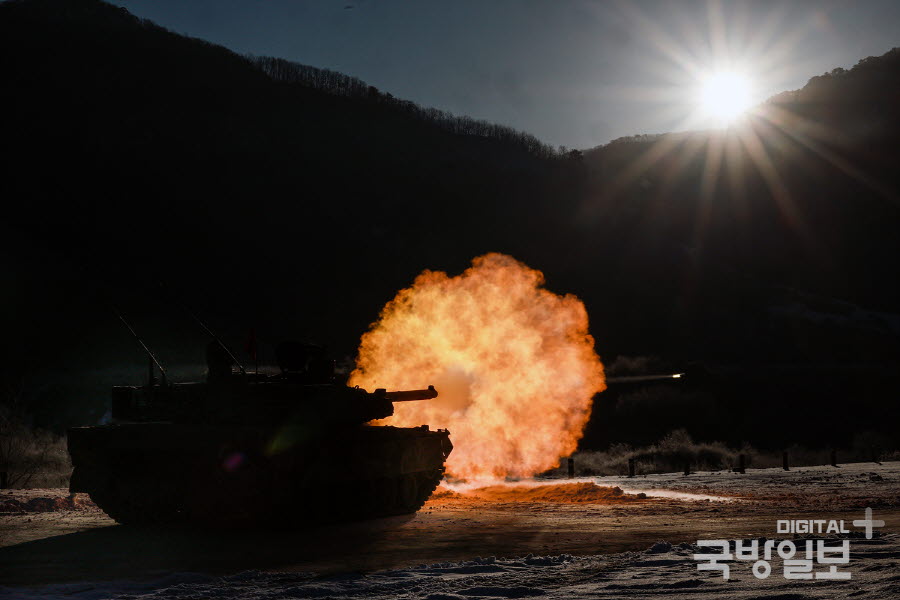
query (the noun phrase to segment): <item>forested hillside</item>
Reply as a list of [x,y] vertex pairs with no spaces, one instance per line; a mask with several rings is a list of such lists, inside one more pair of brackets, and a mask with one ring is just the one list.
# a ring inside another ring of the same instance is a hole
[[[4,362],[10,389],[25,387],[38,420],[58,426],[95,419],[105,408],[85,374],[118,368],[138,378],[145,359],[109,308],[117,305],[170,365],[201,365],[205,338],[179,305],[186,302],[238,349],[254,329],[263,348],[282,339],[303,338],[326,343],[337,358],[353,357],[359,337],[387,300],[425,268],[460,272],[474,256],[490,251],[506,252],[545,272],[550,290],[577,294],[587,305],[599,353],[610,362],[618,355],[656,355],[675,368],[693,363],[705,366],[816,365],[820,368],[873,367],[879,376],[891,373],[900,358],[898,153],[900,97],[900,52],[863,60],[855,68],[815,77],[803,89],[778,95],[759,107],[740,128],[621,139],[587,151],[557,152],[526,133],[402,101],[346,75],[267,57],[244,57],[205,41],[183,37],[98,0],[8,0],[0,5],[0,71],[4,84],[4,144],[9,152],[0,185],[6,208],[2,239]],[[763,385],[759,394],[781,403],[796,401],[800,415],[812,405],[838,406],[854,388],[853,381],[835,392],[799,384],[779,397]],[[52,383],[33,374],[56,372]]]

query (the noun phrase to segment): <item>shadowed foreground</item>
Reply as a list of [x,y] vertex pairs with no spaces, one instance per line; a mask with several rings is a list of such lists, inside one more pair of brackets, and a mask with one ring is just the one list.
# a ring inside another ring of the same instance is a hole
[[[470,560],[477,556],[506,556],[578,554],[585,555],[644,550],[661,539],[674,544],[702,539],[761,537],[777,538],[775,520],[788,518],[859,519],[865,506],[873,506],[877,518],[886,520],[885,534],[900,530],[900,509],[897,505],[900,463],[887,463],[808,468],[787,473],[777,469],[749,471],[746,476],[730,473],[711,473],[685,477],[669,474],[631,480],[610,478],[599,480],[601,486],[620,485],[628,492],[646,491],[648,498],[637,501],[627,493],[621,503],[600,492],[603,502],[580,502],[577,493],[570,502],[539,500],[541,493],[513,493],[486,499],[484,492],[439,492],[417,515],[295,532],[277,531],[207,531],[139,529],[118,526],[95,509],[0,515],[0,582],[7,585],[36,585],[61,582],[156,578],[174,572],[232,573],[245,570],[300,571],[327,574],[370,571],[452,561]],[[733,501],[688,500],[655,496],[671,489],[735,497]],[[578,493],[586,484],[577,482],[571,488]]]

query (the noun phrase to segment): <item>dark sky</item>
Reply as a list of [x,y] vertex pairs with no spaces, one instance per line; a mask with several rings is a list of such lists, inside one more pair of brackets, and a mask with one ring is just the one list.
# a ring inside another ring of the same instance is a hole
[[593,147],[620,136],[704,127],[712,124],[696,111],[697,86],[703,72],[727,66],[749,74],[757,98],[800,87],[811,77],[838,67],[849,68],[863,57],[882,54],[900,44],[900,1],[872,0],[714,2],[665,0],[633,2],[504,0],[402,1],[374,0],[319,1],[283,0],[116,0],[119,4],[174,31],[213,41],[241,53],[276,56],[353,75],[396,96],[456,113],[505,124],[534,134],[547,143],[579,148]]

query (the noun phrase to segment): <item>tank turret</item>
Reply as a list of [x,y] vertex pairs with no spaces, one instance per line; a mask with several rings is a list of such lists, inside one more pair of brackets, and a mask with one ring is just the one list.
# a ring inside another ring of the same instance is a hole
[[141,386],[115,386],[112,391],[112,419],[116,422],[148,422],[161,421],[177,423],[206,424],[252,423],[278,425],[290,420],[300,420],[318,425],[364,423],[389,417],[393,414],[393,403],[433,399],[439,395],[433,386],[421,390],[391,391],[377,389],[372,392],[333,383],[305,383],[284,375],[249,374],[224,376],[209,376],[206,382],[166,383],[153,383]]

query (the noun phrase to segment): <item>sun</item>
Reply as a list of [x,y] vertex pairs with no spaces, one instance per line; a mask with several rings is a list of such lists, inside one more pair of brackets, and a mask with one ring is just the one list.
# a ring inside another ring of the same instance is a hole
[[700,110],[705,117],[715,120],[723,125],[728,125],[745,113],[752,104],[753,95],[751,81],[745,74],[737,71],[716,71],[704,77],[699,88],[698,101]]

